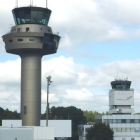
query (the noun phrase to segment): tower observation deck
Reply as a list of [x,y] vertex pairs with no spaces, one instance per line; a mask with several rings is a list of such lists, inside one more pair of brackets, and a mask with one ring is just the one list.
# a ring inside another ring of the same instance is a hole
[[5,43],[5,48],[7,53],[10,53],[18,55],[21,57],[21,113],[22,125],[25,126],[40,126],[41,106],[41,60],[44,55],[47,55],[56,53],[58,48],[60,38],[61,37],[53,33],[51,27],[48,26],[49,19],[51,14],[51,10],[45,8],[29,6],[30,7],[22,7],[13,9],[12,11],[15,23],[15,26],[12,27],[10,32],[2,36],[3,40]]

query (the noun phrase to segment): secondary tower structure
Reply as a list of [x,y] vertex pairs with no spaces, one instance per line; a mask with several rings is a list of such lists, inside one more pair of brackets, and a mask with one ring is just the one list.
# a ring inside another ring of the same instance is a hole
[[134,109],[130,107],[134,105],[134,89],[130,89],[131,83],[131,81],[126,80],[128,79],[123,80],[119,79],[117,80],[116,78],[116,80],[111,82],[112,89],[109,92],[109,108],[110,106],[109,112],[112,114],[130,114],[134,112]]
[[52,54],[57,52],[60,36],[53,34],[51,27],[48,26],[49,19],[52,11],[47,8],[35,7],[31,5],[28,7],[18,7],[12,10],[13,15],[15,23],[15,26],[12,27],[10,32],[2,36],[3,40],[5,43],[5,48],[7,53],[10,53],[18,55],[21,57],[21,113],[22,125],[25,126],[40,126],[41,106],[41,60],[44,55],[47,55]]

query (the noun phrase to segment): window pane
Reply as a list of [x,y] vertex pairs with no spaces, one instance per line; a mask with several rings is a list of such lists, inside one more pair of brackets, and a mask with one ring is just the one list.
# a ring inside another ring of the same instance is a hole
[[126,132],[130,132],[130,128],[126,128]]
[[121,132],[121,128],[118,128],[118,132]]
[[134,123],[139,123],[139,121],[140,120],[136,119],[135,118]]
[[36,24],[34,23],[39,24],[48,25],[48,22],[50,17],[51,11],[49,9],[36,7],[24,7],[20,8],[16,8],[12,11],[13,13],[13,14],[15,21],[16,24],[25,24],[29,23],[29,24],[33,23]]
[[126,132],[126,128],[122,128],[122,132]]
[[122,123],[126,123],[126,119],[122,119],[121,122]]
[[117,123],[117,120],[115,119],[113,119],[113,123]]
[[132,119],[131,118],[130,123],[134,123],[134,119]]
[[135,128],[131,128],[131,132],[135,132]]
[[118,118],[117,123],[121,123],[121,119],[119,119]]
[[126,123],[130,123],[130,119],[126,119]]

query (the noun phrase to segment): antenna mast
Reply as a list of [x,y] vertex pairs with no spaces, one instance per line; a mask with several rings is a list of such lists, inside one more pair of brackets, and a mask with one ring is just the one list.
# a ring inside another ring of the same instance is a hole
[[30,0],[30,6],[33,6],[33,0]]
[[16,0],[16,7],[18,7],[18,0]]
[[46,9],[47,7],[47,0],[46,1]]

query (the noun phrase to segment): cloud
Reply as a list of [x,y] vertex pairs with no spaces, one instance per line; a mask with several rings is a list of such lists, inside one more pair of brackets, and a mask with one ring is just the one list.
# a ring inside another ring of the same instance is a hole
[[[140,38],[140,28],[139,24],[140,22],[138,16],[140,12],[139,6],[140,2],[137,0],[134,3],[133,0],[123,0],[125,1],[117,0],[108,0],[104,1],[100,0],[73,0],[66,0],[68,1],[63,0],[55,1],[57,0],[52,0],[48,2],[48,7],[52,10],[52,14],[50,20],[49,26],[53,27],[52,28],[54,33],[59,32],[59,34],[62,38],[61,40],[60,49],[67,51],[76,46],[76,44],[81,44],[85,42],[113,40],[121,40],[133,38]],[[7,7],[6,7],[8,0],[6,0],[1,3],[1,11],[0,18],[3,19],[0,24],[2,28],[0,28],[0,34],[1,36],[9,31],[12,23],[14,25],[13,17],[12,16],[11,11],[15,6],[15,2],[11,2],[13,3]],[[41,1],[34,0],[34,5],[36,6],[45,7],[45,1]],[[19,1],[19,6],[28,6],[30,3],[30,1],[27,0],[23,1]],[[3,13],[5,13],[5,18],[3,18]],[[1,39],[0,44],[3,44]],[[1,46],[0,49],[1,51]]]
[[[116,61],[109,63],[103,64],[98,66],[90,67],[86,65],[79,64],[74,62],[73,58],[67,58],[63,56],[59,56],[61,57],[56,57],[49,60],[43,60],[42,65],[42,112],[44,112],[46,105],[46,75],[47,77],[50,73],[52,77],[52,82],[49,89],[50,92],[49,97],[50,106],[68,106],[72,105],[85,110],[97,110],[101,112],[108,110],[108,93],[111,88],[110,82],[114,80],[114,76],[128,76],[132,82],[132,86],[136,91],[135,97],[135,101],[136,111],[140,111],[138,107],[140,98],[139,99],[140,92],[139,83],[140,85],[139,79],[140,75],[138,70],[140,69],[140,60],[130,60]],[[0,63],[1,72],[0,75],[0,106],[4,108],[8,107],[10,109],[18,110],[19,112],[20,106],[20,59],[16,59],[18,60],[8,61]]]
[[[105,59],[107,56],[97,56],[92,54],[81,53],[81,46],[89,42],[102,41],[115,40],[134,39],[140,37],[140,28],[139,24],[140,22],[138,16],[140,12],[139,6],[140,2],[139,0],[135,0],[135,2],[131,0],[105,0],[107,1],[99,0],[58,0],[52,0],[48,2],[48,6],[52,11],[52,15],[49,24],[52,28],[54,33],[59,32],[60,37],[61,35],[60,49],[72,53],[76,52],[73,48],[78,48],[78,55],[73,57],[64,57],[66,56],[55,57],[49,60],[43,60],[42,65],[42,111],[44,112],[45,108],[46,96],[46,76],[51,75],[53,83],[50,86],[50,106],[68,106],[72,105],[85,110],[97,110],[101,112],[108,110],[108,92],[111,87],[110,83],[117,75],[121,77],[124,76],[128,76],[131,81],[132,79],[132,86],[136,91],[135,100],[136,106],[136,110],[139,111],[139,92],[140,94],[139,79],[140,75],[138,70],[140,69],[140,60],[131,60],[115,61],[108,63],[98,65],[93,67],[86,65],[77,62],[75,57],[80,57],[92,59]],[[11,109],[15,109],[19,110],[20,98],[20,58],[15,60],[9,60],[4,62],[0,62],[0,106]],[[0,23],[0,35],[6,34],[10,30],[11,24],[15,25],[13,19],[11,11],[15,6],[14,1],[7,5],[8,0],[6,0],[1,2],[1,11],[0,18],[3,19]],[[41,1],[34,0],[34,4],[41,7],[45,7],[45,1]],[[26,6],[31,2],[27,0],[23,1],[19,0],[19,6]],[[0,50],[1,52],[5,51],[4,46],[2,39],[0,39]]]
[[69,100],[81,102],[82,101],[93,101],[94,99],[93,93],[84,88],[83,88],[79,90],[68,89],[66,90],[66,94],[62,97],[64,97],[64,100]]

